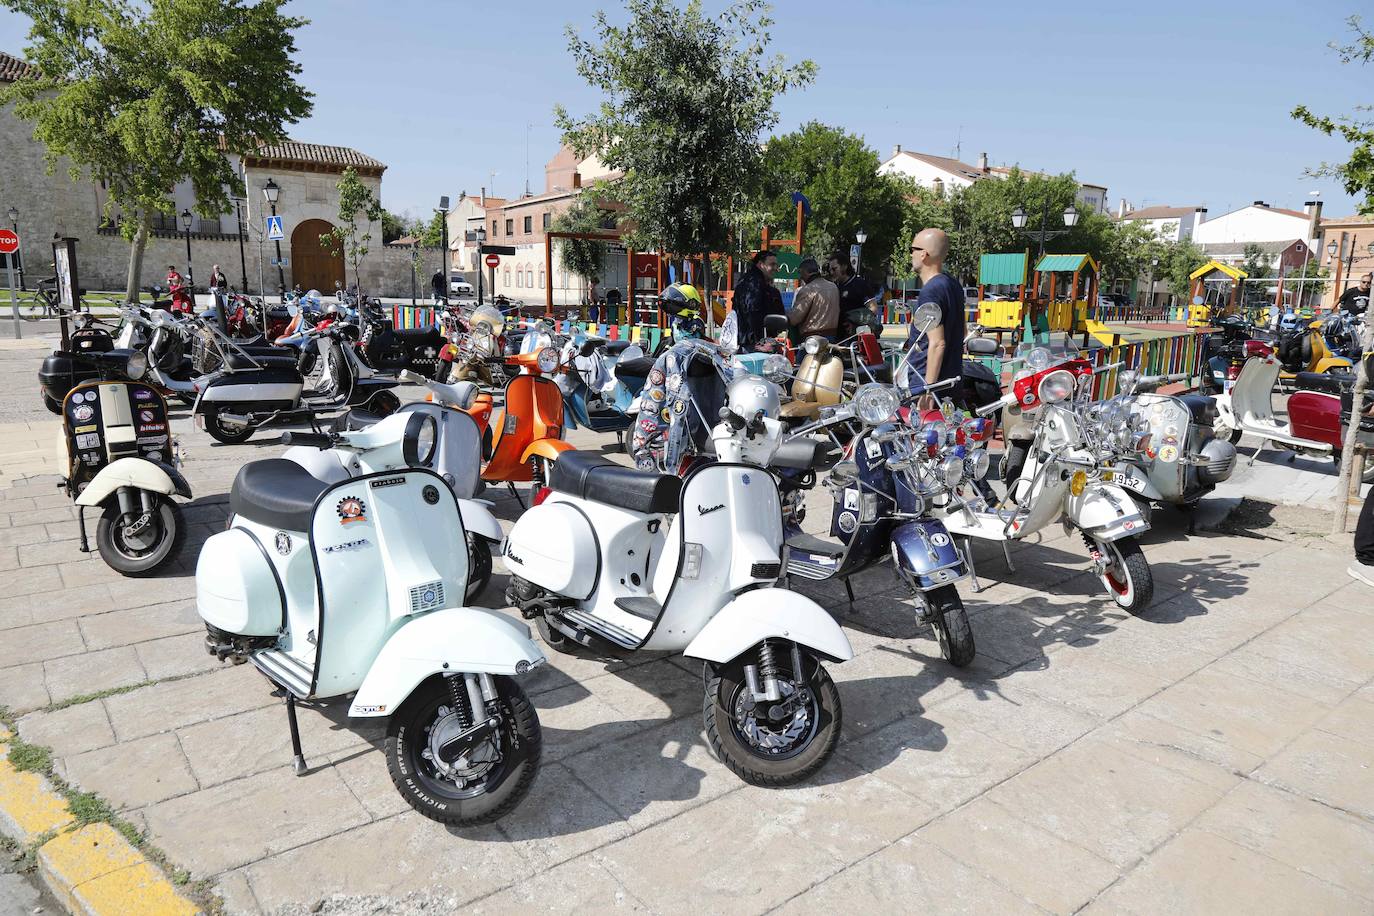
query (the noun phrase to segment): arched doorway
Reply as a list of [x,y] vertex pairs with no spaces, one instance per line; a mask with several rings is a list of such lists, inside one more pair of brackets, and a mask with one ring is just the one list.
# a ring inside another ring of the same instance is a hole
[[321,243],[320,236],[334,228],[329,222],[319,219],[309,219],[298,224],[293,230],[291,237],[291,275],[294,283],[307,290],[314,288],[326,294],[332,293],[336,281],[342,282],[345,278],[345,264],[341,254],[332,254]]

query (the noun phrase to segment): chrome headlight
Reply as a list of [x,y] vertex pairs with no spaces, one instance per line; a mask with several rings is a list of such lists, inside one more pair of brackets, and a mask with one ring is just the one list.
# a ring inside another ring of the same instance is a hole
[[1119,390],[1124,393],[1129,392],[1136,384],[1140,376],[1138,372],[1133,370],[1121,370],[1118,374],[1118,380]]
[[976,480],[984,478],[989,468],[990,458],[985,448],[980,448],[975,450],[964,459],[966,475],[971,479]]
[[946,487],[953,489],[963,482],[966,472],[964,460],[956,456],[949,456],[942,460],[939,467],[939,478]]
[[540,371],[547,374],[555,371],[559,364],[559,357],[557,352],[552,346],[545,346],[539,350],[536,359],[537,365]]
[[1063,401],[1070,397],[1074,390],[1074,378],[1072,373],[1062,369],[1050,373],[1043,378],[1039,387],[1039,399],[1045,403],[1054,403]]
[[147,355],[142,352],[135,352],[127,359],[125,370],[128,377],[133,380],[138,380],[142,378],[146,372],[148,367]]
[[895,390],[887,386],[876,383],[862,385],[857,391],[854,398],[855,411],[865,424],[875,426],[889,421],[895,416],[900,405],[900,400]]
[[1026,359],[1026,365],[1033,373],[1042,371],[1048,368],[1052,362],[1052,354],[1048,349],[1041,347],[1037,347],[1029,352]]
[[777,382],[787,377],[790,373],[791,366],[786,357],[779,354],[773,354],[766,357],[763,361],[760,374],[772,381]]
[[803,349],[806,354],[811,355],[817,355],[821,350],[824,339],[818,336],[811,336],[806,338],[803,344]]
[[402,443],[403,459],[408,467],[427,467],[433,459],[437,443],[437,422],[431,414],[415,412],[407,422]]

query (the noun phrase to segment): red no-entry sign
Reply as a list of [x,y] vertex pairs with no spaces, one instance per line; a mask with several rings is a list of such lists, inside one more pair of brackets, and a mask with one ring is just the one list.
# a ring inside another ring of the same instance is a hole
[[19,250],[20,244],[20,237],[14,231],[7,229],[0,229],[0,254],[11,254]]
[[485,264],[491,268],[495,268],[499,266],[500,262],[500,256],[495,254],[488,254],[485,259]]

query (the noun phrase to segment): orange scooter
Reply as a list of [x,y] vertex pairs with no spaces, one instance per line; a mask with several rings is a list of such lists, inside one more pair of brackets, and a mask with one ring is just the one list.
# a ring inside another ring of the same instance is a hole
[[556,372],[560,363],[559,353],[550,340],[548,344],[506,358],[507,364],[523,370],[507,383],[503,407],[495,408],[490,394],[480,393],[467,411],[477,422],[483,434],[482,448],[485,465],[481,474],[482,480],[491,483],[505,482],[523,506],[514,483],[532,481],[533,503],[538,505],[545,496],[550,464],[573,445],[563,440],[564,406],[562,390],[547,376]]

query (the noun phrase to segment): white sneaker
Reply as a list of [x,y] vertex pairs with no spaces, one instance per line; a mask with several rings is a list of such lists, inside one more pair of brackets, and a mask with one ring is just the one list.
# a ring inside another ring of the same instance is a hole
[[1374,587],[1374,565],[1367,565],[1357,560],[1353,560],[1349,565],[1347,571],[1351,577],[1369,586]]

